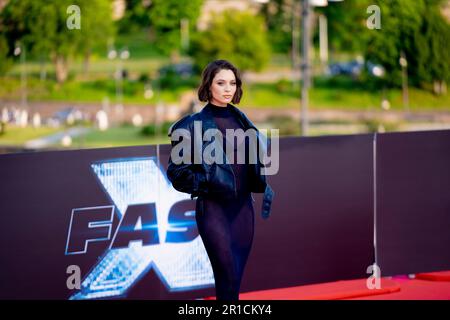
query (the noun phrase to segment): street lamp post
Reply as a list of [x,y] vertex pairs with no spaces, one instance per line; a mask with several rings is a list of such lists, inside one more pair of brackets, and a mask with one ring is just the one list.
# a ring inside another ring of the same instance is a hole
[[189,19],[185,18],[182,18],[180,21],[180,25],[181,43],[181,47],[183,51],[183,53],[186,53],[188,51],[189,47]]
[[293,0],[292,5],[291,30],[291,53],[292,75],[292,88],[295,89],[295,70],[297,69],[298,65],[298,55],[299,43],[298,34],[297,32],[299,31],[297,27],[299,19],[298,14],[300,10],[299,2]]
[[26,49],[24,45],[22,44],[18,44],[15,48],[14,53],[15,57],[20,55],[21,71],[21,104],[24,109],[27,107],[27,89],[26,68]]
[[111,60],[115,60],[117,57],[116,64],[115,80],[116,84],[116,114],[120,114],[120,120],[123,120],[123,108],[124,110],[123,103],[123,61],[129,59],[130,54],[127,48],[122,49],[118,52],[113,48],[111,48],[108,53],[108,58]]
[[308,131],[308,110],[309,94],[308,90],[310,85],[310,69],[309,62],[310,40],[310,12],[311,8],[310,4],[310,0],[302,0],[302,29],[303,31],[302,36],[303,40],[302,51],[302,62],[301,67],[303,83],[302,82],[301,105],[301,132],[302,136],[306,136]]
[[319,36],[320,46],[320,59],[322,67],[322,72],[326,71],[327,67],[328,57],[328,32],[327,19],[325,15],[321,14],[319,17],[319,30],[320,38]]
[[404,111],[409,114],[409,103],[408,82],[408,76],[407,67],[408,63],[404,52],[402,50],[401,54],[401,58],[400,56],[399,62],[402,68],[402,96]]
[[123,75],[124,69],[123,71],[124,60],[128,60],[129,56],[129,51],[126,49],[122,49],[119,54],[118,67],[118,75],[117,73],[118,84],[117,88],[118,92],[119,103],[120,109],[123,110]]
[[309,93],[309,88],[311,84],[311,75],[310,56],[309,54],[311,46],[311,15],[313,12],[313,6],[327,6],[328,2],[339,2],[344,0],[302,0],[302,27],[303,31],[302,36],[302,62],[301,67],[303,83],[302,85],[301,104],[301,132],[302,136],[306,136],[308,134],[309,124],[308,115]]

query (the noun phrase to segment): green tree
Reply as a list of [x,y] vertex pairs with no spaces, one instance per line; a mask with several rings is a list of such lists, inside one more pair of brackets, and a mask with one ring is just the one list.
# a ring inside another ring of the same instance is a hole
[[106,53],[108,38],[112,38],[116,32],[112,19],[112,11],[111,2],[107,0],[79,0],[82,13],[81,23],[82,27],[81,30],[83,34],[79,35],[78,49],[80,54],[84,56],[84,71],[88,72],[89,62],[94,47],[99,47],[104,48]]
[[380,30],[370,30],[365,53],[366,59],[382,64],[386,68],[387,74],[387,80],[390,85],[397,86],[401,84],[401,68],[398,61],[403,51],[408,63],[408,72],[411,85],[422,86],[426,83],[437,81],[448,81],[448,73],[450,61],[449,56],[450,26],[440,13],[442,1],[438,0],[418,0],[414,1],[404,0],[379,0],[374,3],[380,6],[382,26]]
[[[0,22],[5,27],[3,31],[7,39],[9,48],[13,48],[18,43],[23,46],[31,53],[31,57],[46,56],[50,58],[55,65],[55,75],[59,83],[65,81],[68,75],[68,66],[69,60],[78,56],[89,56],[91,50],[94,45],[106,44],[107,38],[113,34],[112,13],[111,2],[107,0],[50,0],[43,2],[32,0],[10,0],[0,15]],[[68,29],[67,20],[70,16],[66,10],[72,5],[76,5],[80,8],[81,20],[81,29]]]
[[8,58],[9,50],[9,49],[7,41],[5,37],[1,34],[0,35],[0,75],[4,74],[11,66],[12,64],[12,60],[9,56]]
[[151,24],[150,19],[150,10],[152,2],[151,0],[125,0],[126,7],[124,17],[118,21],[118,29],[119,33],[124,34],[138,31],[144,28],[148,28]]
[[[324,14],[327,18],[329,45],[331,52],[345,52],[358,53],[364,50],[365,43],[369,34],[366,24],[366,20],[368,16],[366,12],[367,7],[374,2],[371,0],[344,0],[346,1],[333,3],[330,1],[328,6],[315,8],[315,12]],[[317,38],[318,28],[316,28],[316,36]]]
[[[265,19],[268,31],[268,38],[273,52],[288,53],[292,47],[292,22],[294,10],[295,8],[300,9],[299,0],[271,0],[261,6],[260,12]],[[299,17],[300,12],[296,13]]]
[[417,55],[417,70],[415,70],[416,76],[419,80],[429,84],[433,84],[434,91],[439,94],[443,93],[445,84],[449,82],[450,78],[450,26],[442,16],[438,7],[427,6],[426,11],[426,19],[422,27],[422,32],[415,34],[415,42],[419,51]]
[[266,36],[266,29],[262,17],[254,15],[248,12],[230,10],[220,14],[213,15],[210,26],[206,30],[196,33],[194,37],[190,52],[197,66],[202,69],[211,61],[217,59],[226,59],[236,64],[242,70],[252,70],[259,71],[269,62],[270,54],[270,48]]
[[150,21],[155,37],[155,45],[163,54],[175,53],[179,52],[181,47],[181,36],[180,27],[182,19],[187,19],[189,22],[189,29],[191,33],[195,30],[196,22],[200,14],[200,10],[204,0],[152,0],[150,11]]

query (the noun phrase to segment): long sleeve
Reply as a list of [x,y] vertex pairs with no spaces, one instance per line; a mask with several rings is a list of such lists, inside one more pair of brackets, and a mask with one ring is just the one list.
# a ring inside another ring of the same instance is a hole
[[[248,192],[250,188],[249,173],[249,141],[241,136],[233,136],[231,140],[226,139],[226,129],[239,130],[246,130],[239,122],[236,113],[235,115],[230,107],[221,107],[210,103],[205,107],[212,111],[211,112],[215,122],[223,137],[223,141],[224,151],[231,151],[230,165],[235,176],[236,188],[237,193],[244,193]],[[240,152],[244,150],[244,154]],[[238,159],[241,155],[242,159]],[[244,162],[240,162],[240,160],[244,160]]]
[[[191,138],[193,134],[188,125],[186,129],[189,128],[190,136],[184,136],[178,142],[171,139],[172,153],[174,148],[176,146],[180,143],[183,142],[191,146],[190,150],[181,149],[180,156],[182,159],[184,150],[190,153],[186,155],[191,160],[190,163],[183,163],[177,164],[172,161],[172,154],[169,157],[167,173],[167,177],[175,189],[181,192],[191,194],[191,198],[206,193],[207,189],[207,183],[205,174],[201,170],[201,165],[194,164],[193,160],[193,152],[192,152],[194,145]],[[172,134],[172,129],[176,128],[178,123],[169,129],[169,138]],[[186,138],[186,142],[184,142]]]

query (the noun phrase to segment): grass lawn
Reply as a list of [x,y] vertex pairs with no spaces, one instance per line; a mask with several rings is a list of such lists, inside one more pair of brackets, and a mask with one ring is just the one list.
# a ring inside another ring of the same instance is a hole
[[[89,72],[85,73],[83,69],[83,62],[80,58],[71,64],[71,77],[63,85],[58,85],[53,78],[54,66],[48,62],[47,67],[48,79],[40,82],[39,76],[40,64],[36,62],[30,62],[26,64],[28,97],[30,101],[49,101],[101,103],[107,96],[112,103],[116,98],[116,83],[113,76],[117,66],[115,61],[108,60],[101,50],[95,50],[92,59]],[[384,92],[367,88],[367,84],[343,77],[329,79],[319,77],[313,80],[314,87],[310,90],[310,109],[370,110],[380,108],[383,95],[390,101],[392,110],[403,110],[401,89],[391,89]],[[240,106],[263,108],[281,108],[296,109],[300,107],[300,87],[298,83],[293,87],[288,80],[274,83],[244,83],[244,94]],[[147,34],[141,32],[130,36],[117,38],[116,49],[128,47],[131,54],[130,59],[124,62],[124,67],[129,73],[130,79],[137,79],[143,75],[152,76],[157,69],[163,65],[169,63],[169,57],[160,55],[147,40]],[[144,83],[136,80],[124,80],[123,87],[123,102],[127,104],[144,105],[155,104],[159,98],[166,103],[178,103],[184,92],[197,90],[194,84],[201,80],[189,81],[157,92],[157,82],[153,80],[154,89],[154,96],[147,101],[144,97]],[[429,92],[414,88],[409,88],[410,110],[445,110],[450,111],[450,95],[436,96]],[[20,73],[22,67],[18,62],[5,77],[0,77],[0,99],[20,101],[21,93]],[[272,56],[271,62],[265,72],[285,70],[290,70],[290,59],[286,56],[278,54]],[[182,61],[190,59],[187,57],[182,57]]]
[[[92,130],[84,136],[80,136],[73,138],[72,147],[77,148],[115,147],[122,146],[144,145],[157,144],[170,144],[170,139],[166,135],[152,136],[145,136],[140,133],[141,129],[131,126],[123,126],[121,127],[113,127],[106,131]],[[0,135],[0,145],[9,146],[23,146],[27,141],[54,134],[64,129],[46,127],[36,128],[28,127],[24,128],[8,125],[4,134]]]
[[[148,36],[145,30],[127,35],[118,35],[114,45],[117,51],[127,47],[130,54],[129,59],[123,62],[124,68],[130,72],[139,74],[146,73],[151,73],[157,70],[158,67],[171,61],[168,56],[164,56],[158,53],[154,45],[148,41]],[[70,62],[70,72],[84,77],[97,77],[99,73],[105,76],[109,76],[115,72],[117,65],[117,60],[111,60],[107,59],[107,50],[106,45],[94,47],[90,62],[89,73],[85,74],[83,58],[78,58]],[[28,75],[32,75],[39,76],[41,69],[41,63],[31,61],[24,64]],[[16,63],[6,75],[20,77],[22,67],[20,63]],[[45,68],[49,77],[54,77],[54,65],[50,62],[46,62]]]
[[138,128],[130,126],[124,126],[120,127],[115,127],[111,128],[106,131],[93,130],[84,136],[77,137],[73,139],[72,147],[81,148],[111,147],[143,145],[166,144],[170,143],[169,137],[165,135],[153,136],[145,136],[140,133],[141,128]]
[[[30,101],[92,102],[101,103],[106,96],[113,103],[116,98],[116,84],[113,77],[118,65],[118,59],[108,60],[106,45],[98,45],[93,48],[89,70],[85,72],[83,58],[78,58],[70,62],[69,80],[61,86],[56,83],[54,77],[54,65],[50,62],[46,63],[47,80],[39,81],[40,72],[42,67],[39,61],[28,61],[23,65],[17,62],[4,77],[0,77],[0,99],[20,101],[21,93],[20,76],[24,66],[27,74],[27,83],[28,97]],[[143,76],[152,77],[156,75],[156,71],[162,66],[170,63],[169,56],[161,54],[150,40],[148,31],[142,30],[124,35],[117,35],[114,45],[116,51],[127,48],[130,53],[130,58],[123,62],[123,68],[128,71],[129,79],[123,82],[123,103],[142,105],[155,104],[158,99],[168,103],[178,103],[183,92],[196,90],[196,85],[184,83],[161,90],[158,95],[154,86],[154,96],[149,100],[144,99],[144,83],[135,80]],[[368,83],[355,82],[348,78],[337,77],[330,80],[320,77],[313,81],[314,85],[310,92],[310,109],[333,109],[356,110],[379,109],[383,95],[382,91],[368,89]],[[297,83],[294,88],[288,81],[273,83],[244,83],[244,95],[240,106],[263,108],[300,108],[300,87]],[[429,92],[410,87],[410,110],[450,110],[450,95],[436,96]],[[268,66],[263,72],[289,71],[291,67],[291,57],[287,54],[273,53]],[[385,91],[384,96],[391,102],[391,110],[402,110],[402,96],[400,88]],[[353,56],[343,53],[333,53],[332,61],[349,61]],[[179,61],[190,61],[189,56],[181,56]]]
[[0,135],[0,145],[23,145],[26,141],[31,140],[45,136],[53,134],[59,131],[61,129],[46,127],[34,128],[30,127],[24,128],[17,127],[15,126],[7,125],[5,134]]
[[[41,81],[35,78],[27,79],[28,101],[50,101],[90,103],[94,102],[101,103],[106,96],[113,103],[116,98],[116,85],[114,80],[75,81],[69,81],[60,86],[51,80]],[[131,81],[123,85],[123,100],[125,104],[147,105],[156,103],[158,98],[156,90],[154,88],[154,96],[147,101],[144,97],[144,84],[138,81]],[[0,99],[20,101],[21,94],[20,79],[11,77],[0,78]],[[160,92],[160,99],[167,103],[177,103],[184,92],[192,90],[191,87],[181,86],[174,89],[165,89]]]
[[[84,68],[84,62],[78,59],[71,62],[70,69],[70,75],[72,78],[76,75],[81,78],[93,78],[113,76],[117,66],[115,61],[111,61],[105,58],[95,56],[91,58],[88,71],[86,75]],[[123,62],[123,68],[129,72],[139,75],[144,74],[150,74],[156,71],[158,67],[169,62],[169,58],[160,57],[156,57],[151,59],[131,59]],[[41,65],[38,63],[31,62],[25,64],[25,69],[26,67],[28,77],[40,77]],[[5,75],[12,77],[20,77],[21,71],[21,64],[17,64]],[[54,79],[54,65],[50,63],[45,64],[45,69],[47,73],[47,78]]]
[[[115,102],[115,82],[111,80],[79,81],[69,81],[61,86],[49,80],[42,82],[36,78],[28,79],[28,95],[30,101],[92,102],[100,103],[107,96],[111,102]],[[356,87],[346,87],[327,85],[316,85],[310,92],[310,109],[368,110],[380,108],[383,95],[382,90],[374,91]],[[300,89],[298,84],[295,88],[288,82],[283,84],[271,83],[244,84],[244,94],[239,106],[263,108],[281,108],[294,109],[300,107]],[[410,107],[411,111],[423,110],[450,111],[450,95],[437,96],[427,91],[410,88],[409,93]],[[144,85],[139,81],[125,83],[123,99],[124,103],[147,106],[156,103],[158,98],[156,92],[150,100],[144,99]],[[0,99],[15,100],[20,101],[20,82],[18,78],[5,77],[0,79]],[[184,92],[195,91],[194,87],[180,86],[173,89],[163,89],[160,93],[160,99],[167,103],[177,103]],[[391,110],[403,110],[401,89],[386,90],[385,94],[391,104]]]
[[[362,110],[379,109],[383,95],[382,91],[374,91],[358,88],[348,87],[316,86],[310,90],[310,109]],[[244,85],[244,95],[241,101],[242,106],[266,108],[299,108],[301,96],[299,86],[292,88],[291,84],[286,85],[284,84],[281,90],[277,84],[263,84],[258,84]],[[411,111],[423,110],[450,111],[450,95],[437,96],[429,92],[410,87],[409,92],[409,102]],[[385,94],[391,105],[391,110],[403,110],[402,93],[401,89],[386,90]]]

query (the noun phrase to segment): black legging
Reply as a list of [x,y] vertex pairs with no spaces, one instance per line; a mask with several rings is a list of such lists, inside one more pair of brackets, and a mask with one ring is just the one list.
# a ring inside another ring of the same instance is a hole
[[246,193],[233,200],[224,200],[201,197],[198,198],[196,204],[196,218],[198,230],[208,254],[212,267],[215,280],[216,300],[239,300],[239,292],[243,273],[252,244],[254,235],[254,210],[251,193]]

